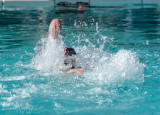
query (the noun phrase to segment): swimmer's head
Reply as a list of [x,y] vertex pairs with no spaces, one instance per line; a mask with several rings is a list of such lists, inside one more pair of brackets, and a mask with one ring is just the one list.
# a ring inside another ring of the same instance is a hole
[[76,53],[74,49],[70,47],[65,47],[65,56],[69,56],[76,55]]

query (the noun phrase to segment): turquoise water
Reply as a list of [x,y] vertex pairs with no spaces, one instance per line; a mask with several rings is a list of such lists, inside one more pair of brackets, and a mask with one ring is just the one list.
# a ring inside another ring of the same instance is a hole
[[[100,9],[91,9],[83,13],[72,13],[58,14],[54,13],[52,7],[31,7],[29,8],[15,7],[8,6],[0,11],[0,85],[0,115],[10,115],[31,114],[35,115],[42,114],[42,115],[49,114],[92,114],[125,115],[132,114],[130,115],[140,114],[145,115],[160,114],[160,106],[159,102],[160,88],[160,70],[160,13],[160,3],[149,3],[145,4],[137,3],[128,4],[130,5],[122,4],[117,7],[111,7]],[[79,58],[79,64],[85,68],[86,70],[83,75],[78,75],[62,73],[59,69],[62,61],[63,44],[73,47],[76,51]],[[47,37],[48,26],[53,18],[60,18],[62,21],[62,37],[58,43]]]

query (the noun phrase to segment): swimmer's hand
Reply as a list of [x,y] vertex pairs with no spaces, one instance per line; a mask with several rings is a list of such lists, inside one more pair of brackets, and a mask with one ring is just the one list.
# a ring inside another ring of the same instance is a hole
[[59,35],[60,33],[61,35],[61,23],[59,19],[55,19],[51,21],[53,22],[50,23],[49,29],[49,33],[52,37],[53,39],[57,39]]
[[65,72],[69,73],[73,73],[73,72],[77,74],[80,74],[81,75],[85,70],[83,67],[82,68],[70,69]]

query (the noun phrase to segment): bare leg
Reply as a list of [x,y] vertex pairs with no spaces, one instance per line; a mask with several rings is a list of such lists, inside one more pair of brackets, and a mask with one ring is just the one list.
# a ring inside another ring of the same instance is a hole
[[59,33],[60,35],[61,29],[61,23],[59,19],[55,19],[51,21],[53,22],[50,23],[49,29],[49,33],[52,37],[54,39],[58,38]]

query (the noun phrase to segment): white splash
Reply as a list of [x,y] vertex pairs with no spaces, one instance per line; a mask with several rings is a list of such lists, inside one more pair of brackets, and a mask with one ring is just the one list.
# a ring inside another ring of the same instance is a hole
[[13,76],[11,77],[0,77],[0,81],[15,81],[22,80],[26,78],[25,76]]
[[[118,82],[118,84],[122,84],[123,83],[127,80],[137,82],[143,82],[144,78],[143,74],[144,64],[140,63],[136,53],[130,50],[126,50],[122,49],[120,50],[116,53],[112,53],[105,50],[102,46],[106,42],[102,42],[99,46],[99,48],[95,48],[97,47],[88,40],[90,39],[86,39],[86,40],[89,44],[89,46],[79,46],[75,48],[75,49],[77,53],[77,62],[79,66],[84,67],[86,71],[85,71],[83,75],[85,80],[89,82],[87,83],[94,82],[101,84],[111,84],[114,82]],[[35,49],[35,55],[31,63],[36,69],[43,70],[48,70],[53,71],[55,72],[65,68],[64,65],[64,43],[61,38],[54,40],[49,37],[47,38],[43,38],[38,44]],[[107,37],[103,37],[104,41],[106,41]]]
[[40,40],[34,50],[35,50],[35,54],[31,62],[31,66],[32,64],[36,69],[41,70],[47,70],[56,71],[62,68],[64,64],[64,44],[62,40],[62,37],[58,37],[57,39],[53,39],[49,36],[48,38],[44,38]]
[[[87,59],[87,62],[85,66],[89,66],[91,67],[87,67],[92,71],[87,73],[85,73],[86,79],[90,82],[95,82],[98,84],[103,84],[105,83],[110,84],[116,82],[118,82],[118,84],[122,84],[123,83],[127,80],[137,82],[143,82],[144,78],[143,74],[144,64],[140,63],[138,58],[137,57],[136,53],[129,50],[122,50],[124,49],[120,50],[116,53],[115,54],[102,51],[97,52],[96,50],[93,50],[92,49],[92,53],[87,53],[91,55],[89,56],[85,55],[85,57],[83,57]],[[93,52],[94,51],[94,54]]]

